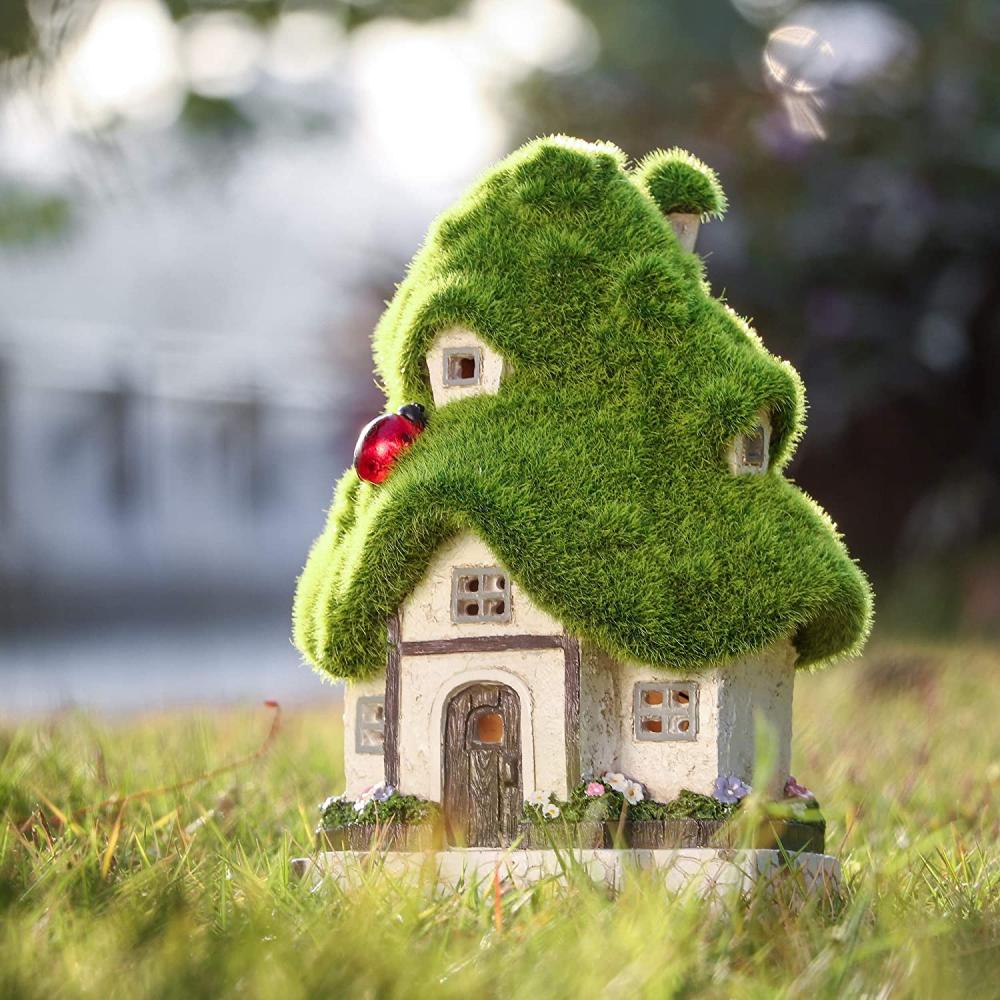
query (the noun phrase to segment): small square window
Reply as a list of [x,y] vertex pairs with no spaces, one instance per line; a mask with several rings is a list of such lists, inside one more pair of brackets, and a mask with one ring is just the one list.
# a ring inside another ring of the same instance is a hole
[[497,567],[458,567],[453,572],[452,595],[452,620],[457,623],[468,622],[506,622],[511,620],[511,600],[509,579],[506,572]]
[[444,363],[443,382],[444,386],[469,386],[481,384],[482,354],[480,347],[475,347],[461,348],[446,348],[444,352]]
[[385,700],[382,694],[358,698],[355,731],[356,738],[355,743],[357,753],[383,754],[385,719]]
[[697,734],[697,685],[689,682],[641,682],[636,684],[634,698],[635,735],[638,740],[651,741],[694,741]]
[[368,729],[363,729],[360,733],[360,741],[359,752],[372,753],[383,753],[384,733],[382,730]]

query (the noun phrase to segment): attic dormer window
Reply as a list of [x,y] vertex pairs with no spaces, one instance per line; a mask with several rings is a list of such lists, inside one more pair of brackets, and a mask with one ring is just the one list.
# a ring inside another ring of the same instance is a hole
[[758,415],[757,424],[748,432],[737,435],[729,451],[729,462],[732,472],[737,475],[750,474],[763,474],[768,470],[771,429],[770,419],[765,411]]
[[510,582],[505,570],[495,567],[457,567],[453,572],[451,614],[454,623],[479,622],[507,622],[511,620],[511,603]]
[[443,385],[447,387],[454,386],[471,386],[480,384],[482,380],[482,350],[477,346],[446,348],[443,355]]
[[434,404],[439,408],[469,397],[484,394],[494,395],[498,392],[507,368],[506,360],[495,348],[472,329],[462,326],[453,326],[439,332],[430,346],[426,358],[428,380]]

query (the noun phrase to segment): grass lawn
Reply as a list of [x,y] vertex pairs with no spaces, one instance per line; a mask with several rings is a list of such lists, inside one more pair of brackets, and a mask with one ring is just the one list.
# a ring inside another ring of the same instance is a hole
[[492,892],[428,894],[379,881],[347,896],[310,892],[289,876],[289,859],[310,851],[318,801],[341,788],[339,721],[328,710],[287,710],[265,753],[237,768],[185,787],[120,804],[127,794],[184,781],[251,754],[261,745],[274,713],[264,706],[106,721],[73,714],[0,729],[0,997],[121,996],[304,996],[747,997],[1000,997],[1000,649],[983,646],[913,647],[882,642],[859,663],[798,680],[794,775],[818,793],[828,820],[828,848],[843,859],[847,887],[840,905],[789,905],[760,897],[712,909],[689,897],[670,898],[652,884],[632,884],[617,901],[587,884],[552,884],[502,897],[498,913]]

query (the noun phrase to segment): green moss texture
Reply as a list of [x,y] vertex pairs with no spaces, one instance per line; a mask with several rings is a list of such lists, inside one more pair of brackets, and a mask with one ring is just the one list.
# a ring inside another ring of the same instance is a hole
[[[390,409],[420,401],[429,411],[428,428],[379,487],[360,482],[350,469],[338,484],[326,528],[315,543],[297,587],[294,642],[317,669],[341,677],[367,677],[385,666],[387,619],[420,580],[438,546],[460,531],[474,531],[489,545],[519,587],[567,628],[620,658],[688,671],[758,651],[784,636],[793,639],[801,667],[857,653],[869,630],[873,599],[866,578],[847,553],[829,517],[782,473],[804,428],[804,389],[793,367],[769,354],[749,325],[710,292],[699,257],[680,248],[661,206],[718,215],[726,203],[715,175],[687,153],[654,153],[631,172],[617,147],[556,137],[532,141],[494,167],[436,222],[375,331],[373,353]],[[434,408],[425,357],[437,334],[456,325],[472,329],[504,356],[510,368],[497,394],[467,398]],[[725,456],[736,434],[751,430],[761,409],[769,410],[773,427],[770,468],[765,475],[733,476]]]

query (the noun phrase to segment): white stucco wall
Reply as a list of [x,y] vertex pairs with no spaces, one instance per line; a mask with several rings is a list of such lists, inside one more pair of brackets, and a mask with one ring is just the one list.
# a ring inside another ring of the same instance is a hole
[[511,580],[511,619],[507,622],[468,622],[456,623],[451,620],[452,570],[458,566],[486,566],[501,565],[499,560],[479,538],[470,533],[456,538],[437,552],[423,579],[400,608],[401,636],[404,642],[470,636],[529,634],[561,634],[563,630],[558,621],[534,605],[525,592]]
[[[400,656],[400,721],[399,732],[400,786],[403,791],[440,802],[442,784],[441,761],[446,704],[452,694],[471,683],[507,683],[519,697],[521,713],[522,780],[525,796],[540,788],[566,794],[564,655],[562,648]],[[560,623],[536,607],[516,583],[511,582],[511,621],[502,623],[480,622],[454,623],[451,619],[452,569],[457,566],[500,566],[499,560],[482,541],[470,533],[457,538],[437,551],[421,582],[399,609],[401,642],[477,636],[520,635],[561,635]],[[384,693],[384,674],[376,679],[346,684],[344,714],[346,791],[353,798],[371,784],[384,780],[384,756],[357,753],[355,733],[358,697]]]
[[749,781],[752,774],[755,751],[755,716],[768,726],[776,741],[777,757],[771,793],[779,792],[790,771],[795,651],[790,641],[785,640],[775,644],[751,659],[726,665],[717,671],[722,687],[719,707],[718,772],[722,774],[736,774]]
[[[521,707],[522,782],[526,795],[540,788],[565,793],[564,655],[561,648],[554,649],[451,653],[402,657],[400,669],[400,783],[403,790],[439,801],[442,787],[441,757],[446,704],[452,693],[474,682],[506,683],[518,694]],[[452,622],[451,615],[452,576],[454,567],[502,565],[486,544],[472,533],[458,537],[437,552],[423,579],[400,608],[400,629],[402,642],[480,636],[529,635],[559,635],[563,631],[558,621],[535,606],[515,582],[511,581],[511,620],[507,622]]]
[[[584,641],[582,645],[580,735],[581,766],[584,772],[621,771],[645,784],[652,798],[669,801],[685,788],[709,793],[718,774],[735,774],[750,781],[754,762],[755,713],[770,726],[777,740],[776,785],[782,783],[789,771],[795,653],[789,641],[780,642],[758,655],[694,674],[615,661]],[[525,796],[542,789],[566,794],[564,655],[562,648],[492,652],[452,652],[400,657],[400,785],[403,791],[440,801],[442,784],[441,763],[445,709],[451,694],[472,683],[507,683],[519,696],[521,711],[522,780]],[[517,635],[561,635],[561,623],[539,608],[512,582],[510,622],[451,622],[452,568],[501,565],[481,539],[467,533],[439,549],[421,582],[399,610],[403,643],[462,637]],[[698,685],[697,739],[690,741],[644,741],[635,739],[633,724],[634,687],[641,681],[695,681]],[[344,711],[346,791],[352,796],[384,777],[383,755],[357,753],[354,745],[358,697],[384,693],[384,676],[346,685]]]
[[[581,757],[583,770],[599,774],[607,770],[620,771],[645,784],[651,797],[663,801],[672,799],[684,788],[709,794],[719,774],[736,774],[749,782],[754,762],[754,715],[756,711],[772,728],[777,741],[778,757],[775,782],[783,782],[790,765],[794,650],[786,640],[754,657],[736,661],[723,667],[696,673],[682,673],[636,664],[621,664],[584,643],[581,685]],[[634,685],[646,681],[695,681],[698,685],[698,732],[694,741],[642,741],[634,738]]]
[[538,788],[566,794],[566,769],[564,707],[564,656],[562,649],[516,650],[493,653],[453,653],[402,657],[400,687],[400,789],[440,802],[442,785],[442,749],[446,707],[452,694],[473,683],[501,683],[512,688],[520,700],[522,771],[522,784],[526,797]]
[[349,681],[345,683],[344,702],[344,760],[346,792],[349,797],[356,798],[365,788],[384,781],[384,758],[382,754],[358,753],[356,749],[356,740],[357,704],[360,697],[371,695],[384,695],[384,675],[380,674],[378,677],[362,681]]
[[[441,332],[436,338],[426,356],[432,394],[435,405],[439,407],[456,400],[479,394],[495,394],[499,389],[505,369],[505,359],[493,348],[474,332],[460,327],[455,327]],[[481,352],[481,380],[475,385],[444,386],[444,353],[446,348],[459,348],[478,347]]]
[[[684,675],[637,664],[622,664],[584,643],[581,685],[581,758],[583,770],[599,775],[607,770],[620,771],[645,785],[650,796],[663,801],[673,798],[684,788],[709,792],[718,774],[718,700],[719,678],[712,672]],[[633,731],[634,684],[645,681],[671,681],[695,681],[698,685],[698,737],[692,741],[639,741]]]

